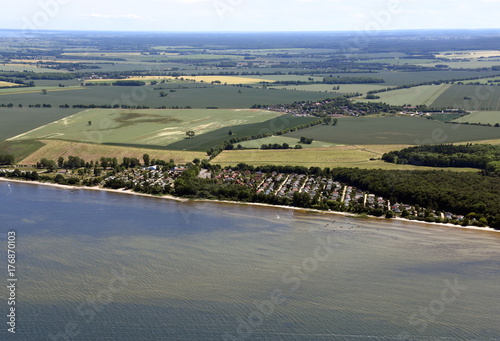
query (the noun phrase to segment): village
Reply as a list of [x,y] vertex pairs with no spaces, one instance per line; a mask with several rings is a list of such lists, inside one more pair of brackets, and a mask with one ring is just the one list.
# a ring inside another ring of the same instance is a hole
[[[397,216],[405,218],[411,216],[418,218],[435,217],[444,220],[452,220],[461,221],[465,217],[448,212],[439,212],[402,203],[394,202],[374,194],[365,192],[355,187],[333,180],[330,176],[293,173],[289,174],[274,172],[247,171],[234,170],[230,168],[222,169],[217,168],[209,170],[202,168],[197,178],[213,181],[218,184],[233,184],[253,189],[255,193],[267,196],[272,195],[293,202],[294,195],[298,194],[307,195],[311,203],[318,202],[337,202],[336,209],[343,211],[353,211],[355,206],[366,208],[368,212],[378,212],[377,216],[390,213],[390,217]],[[0,169],[0,177],[24,178],[28,180],[43,180],[52,179],[55,183],[64,184],[90,186],[94,185],[105,188],[131,190],[137,192],[155,195],[175,194],[175,181],[186,171],[187,167],[175,167],[167,169],[163,166],[151,166],[127,169],[119,172],[111,172],[102,177],[82,175],[82,172],[72,171],[59,172],[55,178],[43,177],[44,172],[31,172],[18,169]]]

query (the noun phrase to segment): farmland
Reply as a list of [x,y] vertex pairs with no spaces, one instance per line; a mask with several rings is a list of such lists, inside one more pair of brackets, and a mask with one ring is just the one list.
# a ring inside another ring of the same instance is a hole
[[196,144],[199,139],[203,141],[202,135],[225,127],[224,132],[225,138],[230,127],[235,130],[236,135],[239,131],[238,126],[242,126],[265,122],[280,115],[279,113],[260,110],[241,110],[237,109],[225,110],[194,109],[164,110],[93,109],[80,112],[72,116],[67,117],[15,138],[15,140],[26,139],[55,139],[84,142],[153,146],[166,146],[172,143],[185,140],[187,131],[193,131],[199,136],[184,142],[188,144]]
[[11,155],[15,158],[15,162],[19,162],[35,152],[44,146],[44,143],[39,141],[27,140],[25,141],[6,141],[0,142],[0,155]]
[[142,159],[143,154],[148,154],[151,158],[168,161],[172,159],[177,163],[184,163],[189,162],[196,158],[202,158],[206,156],[206,153],[196,152],[170,151],[114,146],[110,146],[62,141],[43,140],[44,146],[39,149],[26,158],[19,162],[20,165],[33,166],[43,158],[54,160],[61,156],[65,158],[69,156],[77,156],[88,162],[93,161],[98,161],[102,157],[116,158],[120,160],[124,157]]
[[[255,136],[256,135],[266,133],[270,134],[275,131],[294,127],[317,120],[315,117],[298,117],[290,115],[283,115],[264,122],[232,126],[229,126],[196,136],[192,139],[184,139],[168,145],[168,149],[179,150],[186,150],[205,151],[210,148],[221,144],[225,141],[228,141],[232,138]],[[232,135],[228,135],[229,130],[232,130]]]
[[430,105],[451,86],[446,84],[442,84],[440,85],[428,85],[409,88],[379,93],[377,95],[381,99],[369,100],[362,99],[363,101],[378,102],[382,102],[394,105]]
[[[78,87],[64,88],[53,86],[49,87],[28,87],[9,89],[10,88],[4,89],[0,89],[0,96],[13,95],[21,95],[32,94],[41,95],[43,90],[47,90],[47,93],[52,92],[68,91],[83,90],[86,88],[82,87]],[[50,98],[51,97],[45,97],[41,99]]]
[[[300,140],[296,138],[287,137],[283,136],[273,136],[255,140],[240,142],[238,144],[245,148],[253,149],[260,148],[264,143],[265,145],[272,144],[278,144],[282,145],[287,142],[292,149],[295,145],[299,144]],[[310,144],[302,144],[302,148],[323,148],[335,146],[337,145],[335,144],[318,141],[314,141]]]
[[[346,36],[296,36],[285,38],[281,35],[247,35],[244,40],[238,35],[204,37],[196,35],[170,34],[167,41],[159,36],[123,36],[107,39],[94,36],[79,40],[63,36],[41,38],[34,42],[18,41],[19,46],[13,47],[10,40],[0,39],[0,51],[7,56],[0,61],[0,71],[4,77],[0,86],[12,84],[11,80],[34,81],[35,87],[0,89],[0,118],[0,140],[23,134],[15,139],[17,144],[37,140],[52,141],[93,142],[96,150],[105,144],[147,148],[157,151],[172,150],[202,152],[231,139],[267,133],[314,121],[316,117],[294,117],[275,112],[249,110],[254,105],[279,105],[302,101],[318,101],[348,94],[360,93],[406,85],[446,81],[450,84],[427,85],[380,93],[377,101],[395,105],[425,104],[433,108],[457,107],[482,111],[457,119],[461,122],[496,124],[497,113],[485,110],[499,110],[500,88],[457,85],[457,81],[488,83],[498,79],[500,72],[493,64],[500,65],[497,51],[487,45],[477,50],[463,50],[463,44],[453,39],[428,40],[424,43],[403,39],[397,43],[383,36],[374,37],[371,46],[347,55],[341,49],[351,39]],[[460,142],[499,138],[500,129],[468,125],[454,125],[437,122],[451,120],[462,113],[435,114],[435,121],[415,118],[386,116],[339,118],[338,126],[316,126],[284,135],[234,143],[245,148],[259,148],[263,144],[288,144],[293,147],[303,135],[314,140],[303,149],[325,153],[324,149],[353,145],[382,145]],[[325,77],[338,78],[380,78],[384,83],[343,84],[320,84]],[[366,151],[350,164],[374,168],[380,161],[368,161]],[[112,86],[115,81],[124,79],[145,81],[145,86]],[[97,106],[115,106],[123,108],[114,110],[104,109],[82,110]],[[315,82],[311,84],[281,85],[272,82]],[[186,131],[195,131],[194,138],[186,138]],[[436,64],[447,64],[450,68],[436,67]],[[435,51],[444,51],[434,59]],[[26,71],[18,75],[9,71]],[[339,154],[338,163],[346,156]],[[367,101],[361,97],[352,101]],[[355,154],[361,151],[346,149]]]
[[365,117],[363,118],[340,118],[337,126],[328,126],[322,125],[287,134],[284,136],[298,138],[302,136],[325,142],[350,145],[396,144],[406,144],[410,145],[452,143],[500,138],[500,128],[490,127],[448,124],[420,118],[404,117]]
[[2,141],[12,137],[18,135],[60,119],[74,114],[79,111],[78,109],[38,108],[15,107],[13,108],[0,108],[0,117],[2,124],[0,124],[0,141]]
[[453,122],[464,123],[466,122],[469,123],[492,124],[490,125],[500,124],[500,111],[476,111],[467,115],[454,120]]
[[4,87],[8,87],[19,86],[19,84],[14,83],[10,82],[0,81],[0,88]]
[[[322,148],[318,148],[303,150],[263,150],[241,151],[225,151],[210,162],[213,164],[219,164],[222,166],[234,166],[239,163],[244,163],[255,166],[264,165],[288,165],[323,168],[328,167],[332,168],[337,167],[357,167],[365,169],[392,169],[411,170],[418,169],[422,170],[432,168],[392,164],[379,160],[369,160],[372,158],[378,158],[382,155],[380,150],[390,151],[403,146],[376,146],[376,150],[372,150],[370,146],[343,146],[345,147]],[[461,168],[463,169],[452,169],[458,171],[478,171],[475,169]]]
[[496,86],[478,85],[452,85],[437,98],[430,106],[433,108],[456,108],[468,110],[478,110],[482,111],[493,110],[500,110],[500,87]]
[[[201,83],[183,82],[182,84],[170,83],[155,87],[151,86],[134,87],[104,86],[77,87],[71,88],[47,87],[8,89],[0,89],[0,103],[10,103],[26,105],[44,103],[54,106],[65,105],[110,105],[114,104],[147,106],[152,108],[161,107],[186,107],[199,108],[214,107],[231,109],[232,108],[248,108],[255,104],[271,104],[288,103],[297,100],[319,100],[324,98],[326,94],[319,92],[295,92],[283,90],[268,90],[256,88],[243,88],[234,86],[214,85]],[[48,90],[47,95],[42,95],[43,88]],[[166,93],[165,97],[159,96],[162,91]],[[63,91],[69,89],[74,91]]]
[[[261,78],[244,77],[230,76],[185,76],[181,79],[188,81],[193,81],[203,83],[219,82],[223,84],[233,85],[238,84],[258,84],[261,82],[275,82],[271,79]],[[181,81],[178,81],[179,77],[165,76],[141,76],[137,77],[129,77],[125,80],[138,80],[146,82],[156,81],[160,81],[164,80],[168,82],[172,82],[177,81],[177,83],[181,83]],[[124,79],[99,79],[97,80],[91,80],[85,82],[87,83],[110,83],[122,80]]]

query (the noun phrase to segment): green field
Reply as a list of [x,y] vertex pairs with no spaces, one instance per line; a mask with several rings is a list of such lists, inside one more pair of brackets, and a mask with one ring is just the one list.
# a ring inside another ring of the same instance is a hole
[[39,141],[27,140],[25,141],[6,141],[0,142],[0,154],[5,154],[14,156],[15,162],[18,162],[22,160],[35,152],[45,145]]
[[[383,89],[387,87],[387,86],[371,84],[345,84],[339,85],[340,89],[336,89],[337,85],[325,84],[312,84],[308,85],[296,85],[286,86],[276,85],[271,86],[271,88],[276,89],[282,89],[294,91],[315,91],[335,93],[339,94],[343,94],[359,92],[365,94],[369,91]],[[332,89],[335,87],[335,90]]]
[[356,99],[368,102],[383,102],[392,105],[430,105],[446,91],[451,86],[446,84],[439,85],[429,85],[409,88],[379,93],[375,94],[381,98],[374,100]]
[[[264,133],[272,133],[275,131],[293,127],[318,120],[314,117],[298,117],[290,115],[283,115],[261,123],[230,126],[196,136],[192,139],[184,139],[175,143],[168,145],[168,149],[179,150],[206,151],[211,147],[217,146],[225,141],[228,141],[232,138],[252,136]],[[233,133],[232,137],[228,135],[229,128]]]
[[449,108],[453,107],[468,110],[490,111],[500,110],[500,86],[474,85],[453,85],[440,95],[430,106],[433,108]]
[[0,108],[0,118],[1,122],[0,127],[0,141],[5,140],[12,137],[47,124],[60,119],[74,114],[79,111],[78,109],[42,108],[27,108],[25,107],[21,108],[15,107],[13,108]]
[[435,144],[474,141],[500,138],[500,128],[466,125],[454,125],[421,118],[387,116],[389,117],[382,117],[340,118],[337,126],[329,126],[321,125],[290,133],[284,136],[298,138],[303,136],[320,141],[347,145],[400,144],[416,145],[423,144]]
[[[1,103],[9,103],[31,105],[47,103],[55,107],[66,104],[99,105],[109,105],[114,104],[147,106],[152,108],[165,106],[170,107],[190,107],[203,109],[207,107],[230,108],[248,108],[255,104],[272,104],[289,103],[301,100],[319,100],[329,97],[320,92],[296,92],[281,90],[271,90],[252,88],[242,88],[234,86],[221,86],[189,82],[185,82],[181,84],[171,83],[154,86],[131,87],[123,86],[92,86],[70,91],[63,91],[70,88],[57,88],[58,81],[52,88],[46,87],[15,89],[0,89],[0,98]],[[42,95],[42,88],[50,89],[46,95]],[[167,97],[160,97],[160,91],[167,92]]]
[[[193,130],[198,136],[226,127],[234,127],[264,122],[281,115],[279,113],[261,110],[226,109],[208,110],[210,109],[142,110],[108,109],[90,109],[62,119],[14,138],[15,140],[34,139],[52,139],[82,142],[124,144],[150,146],[165,146],[186,139],[186,131]],[[188,140],[188,144],[196,143],[196,138]],[[224,130],[227,136],[228,128]]]
[[[240,163],[244,163],[255,166],[270,165],[287,165],[311,167],[332,168],[339,167],[371,169],[390,169],[413,170],[444,169],[440,168],[423,167],[407,165],[400,165],[389,163],[379,160],[369,160],[380,157],[382,151],[389,152],[393,146],[376,146],[377,150],[375,151],[368,146],[361,147],[353,146],[346,146],[344,147],[322,148],[303,150],[273,150],[225,151],[211,161],[212,164],[219,164],[222,166],[234,166]],[[465,168],[446,168],[445,170],[477,172],[477,169]]]
[[498,123],[500,124],[500,111],[477,111],[467,115],[454,120],[453,122],[465,123],[465,122],[469,123],[473,123],[488,124],[494,125]]
[[245,148],[258,149],[264,144],[281,144],[287,143],[291,148],[299,144],[304,148],[323,148],[337,146],[337,144],[327,143],[328,142],[315,141],[311,144],[300,144],[300,140],[300,139],[282,136],[273,136],[269,137],[255,140],[241,142],[237,143],[240,144]]
[[383,79],[386,83],[377,84],[385,87],[389,87],[412,84],[417,84],[434,81],[473,78],[483,78],[497,76],[500,72],[496,71],[474,71],[465,69],[458,71],[459,70],[439,71],[440,70],[432,71],[406,72],[398,71],[382,71],[367,73],[333,73],[334,77],[340,76],[341,77],[370,77]]

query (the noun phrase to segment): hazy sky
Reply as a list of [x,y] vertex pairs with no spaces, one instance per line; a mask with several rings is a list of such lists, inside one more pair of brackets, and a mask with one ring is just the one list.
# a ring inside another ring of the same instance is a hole
[[20,29],[105,30],[150,31],[317,31],[419,29],[480,28],[500,28],[500,0],[249,0],[82,0],[0,0],[0,28]]

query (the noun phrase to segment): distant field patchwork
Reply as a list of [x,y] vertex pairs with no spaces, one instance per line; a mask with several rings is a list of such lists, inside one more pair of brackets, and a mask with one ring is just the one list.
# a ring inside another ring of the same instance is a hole
[[[157,81],[173,81],[177,80],[181,78],[184,80],[191,80],[197,82],[204,82],[206,83],[219,82],[222,84],[227,84],[231,85],[236,84],[257,84],[261,82],[274,82],[274,80],[262,78],[243,77],[235,76],[185,76],[176,78],[169,76],[139,76],[137,77],[128,77],[127,80],[138,80],[146,82]],[[119,81],[124,79],[100,79],[98,80],[93,80],[85,81],[88,83],[109,83]]]

